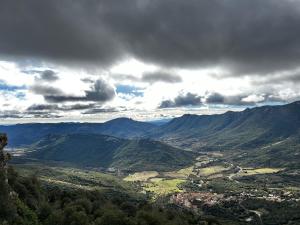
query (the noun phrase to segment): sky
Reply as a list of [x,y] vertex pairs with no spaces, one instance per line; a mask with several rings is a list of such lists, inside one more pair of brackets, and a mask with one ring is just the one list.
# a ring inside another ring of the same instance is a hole
[[49,1],[31,0],[0,0],[0,123],[55,122],[101,122],[120,117],[127,117],[144,121],[176,117],[186,113],[199,114],[209,114],[222,113],[229,110],[242,110],[248,107],[289,103],[300,99],[300,0],[169,0],[88,0],[53,0]]

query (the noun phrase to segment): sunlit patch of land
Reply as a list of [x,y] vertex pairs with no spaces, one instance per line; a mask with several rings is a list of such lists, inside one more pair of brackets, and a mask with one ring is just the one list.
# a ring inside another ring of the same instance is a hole
[[76,184],[68,182],[62,180],[58,180],[50,178],[44,177],[40,177],[40,181],[41,180],[49,184],[52,184],[60,186],[73,188],[77,189],[90,190],[94,190],[98,188],[84,185]]
[[128,181],[132,182],[137,181],[146,181],[151,178],[157,177],[160,174],[156,171],[145,171],[141,172],[137,172],[133,174],[131,174],[124,178],[124,181]]
[[152,182],[146,183],[143,188],[144,188],[145,191],[148,191],[154,193],[154,196],[158,196],[165,195],[173,193],[182,192],[182,190],[179,186],[185,182],[187,180],[181,179],[155,179],[157,180],[152,180]]
[[221,166],[209,166],[211,167],[207,167],[201,168],[199,170],[199,175],[202,176],[208,176],[220,173],[225,171],[229,169],[230,168],[228,168]]
[[152,178],[148,181],[153,182],[155,182],[153,183],[161,181],[165,178]]
[[193,171],[194,167],[195,166],[189,166],[191,167],[184,168],[177,171],[168,172],[164,172],[163,174],[165,177],[176,178],[186,178],[190,175],[195,173]]
[[143,192],[148,192],[152,193],[154,199],[160,196],[163,196],[174,193],[181,192],[184,190],[179,186],[185,182],[190,174],[193,174],[193,166],[189,166],[191,167],[184,168],[176,171],[172,171],[159,173],[156,171],[147,171],[139,172],[131,174],[124,178],[124,181],[131,182],[136,182],[138,181],[142,183],[141,186]]
[[141,188],[143,192],[148,192],[152,193],[153,197],[156,198],[159,196],[163,196],[174,193],[181,192],[184,190],[180,186],[187,181],[188,177],[193,173],[195,176],[194,169],[194,165],[189,167],[183,168],[179,170],[166,172],[148,171],[139,172],[131,174],[124,178],[124,181],[133,182],[137,182],[137,181],[141,182]]
[[241,172],[240,171],[239,176],[248,176],[253,175],[266,174],[270,174],[279,172],[283,170],[282,168],[271,168],[265,167],[263,168],[243,168]]

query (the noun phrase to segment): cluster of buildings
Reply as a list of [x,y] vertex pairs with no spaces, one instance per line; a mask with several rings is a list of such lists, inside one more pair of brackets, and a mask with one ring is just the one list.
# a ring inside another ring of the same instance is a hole
[[222,194],[213,193],[209,192],[192,192],[188,193],[179,193],[173,194],[170,198],[170,203],[178,205],[184,207],[194,209],[196,209],[204,205],[211,206],[218,203],[219,201],[224,200],[224,195]]
[[272,193],[268,193],[261,195],[257,196],[256,194],[250,192],[246,192],[236,193],[231,195],[227,193],[228,194],[219,194],[211,192],[185,192],[173,194],[170,198],[170,203],[179,206],[195,210],[204,206],[208,206],[209,207],[219,203],[230,202],[232,201],[239,202],[243,199],[251,198],[262,199],[269,201],[277,202],[290,201],[296,202],[300,202],[300,199],[295,197],[292,193],[287,191],[283,191],[282,193],[278,194]]

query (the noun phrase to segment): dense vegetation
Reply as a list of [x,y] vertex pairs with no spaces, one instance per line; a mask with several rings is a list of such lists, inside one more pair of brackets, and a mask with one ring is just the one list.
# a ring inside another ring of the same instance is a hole
[[203,147],[210,148],[217,150],[224,150],[234,148],[252,149],[291,137],[299,134],[300,128],[300,102],[295,102],[287,105],[277,106],[268,106],[258,107],[251,109],[247,109],[241,112],[234,112],[230,111],[219,115],[203,115],[201,116],[188,114],[178,118],[174,119],[168,123],[157,128],[151,132],[151,136],[162,139],[167,139],[172,138],[172,140],[177,139],[180,144],[195,144],[195,148]]
[[128,140],[104,135],[90,134],[72,134],[68,135],[49,135],[35,144],[31,146],[32,151],[25,155],[26,157],[41,160],[47,160],[67,162],[82,166],[99,167],[105,168],[112,167],[129,170],[171,170],[175,168],[180,168],[188,165],[192,163],[194,158],[194,153],[181,150],[170,146],[160,142],[147,139],[133,140]]
[[1,174],[0,193],[0,224],[27,225],[118,225],[164,225],[205,224],[203,219],[183,210],[171,207],[161,207],[150,204],[145,198],[136,196],[131,196],[125,192],[120,192],[116,190],[102,191],[86,191],[78,189],[68,189],[50,185],[41,185],[39,181],[36,177],[20,177],[11,166],[8,173],[9,184],[4,183],[3,174]]
[[295,102],[290,104],[279,106],[266,106],[247,109],[241,112],[228,112],[218,115],[203,115],[201,116],[188,114],[173,120],[153,130],[149,133],[150,137],[157,139],[170,144],[184,148],[191,148],[197,151],[222,151],[229,155],[236,155],[236,153],[244,153],[250,157],[242,157],[238,156],[241,164],[243,160],[251,166],[295,166],[299,165],[300,155],[300,102]]

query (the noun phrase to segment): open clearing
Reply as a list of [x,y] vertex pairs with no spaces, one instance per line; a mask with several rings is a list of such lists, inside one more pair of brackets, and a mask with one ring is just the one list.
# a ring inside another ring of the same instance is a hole
[[199,175],[202,176],[209,176],[211,175],[220,173],[229,169],[230,168],[228,168],[221,166],[210,166],[212,167],[207,167],[199,169]]
[[193,171],[194,167],[192,166],[190,167],[184,168],[177,171],[167,172],[166,172],[162,174],[166,177],[177,178],[186,178],[191,174],[193,174]]
[[265,174],[269,174],[276,173],[282,170],[282,168],[269,168],[265,167],[267,168],[243,168],[242,172],[239,173],[240,176],[247,176],[254,175]]
[[137,181],[142,182],[141,188],[145,191],[147,191],[153,193],[153,197],[155,198],[159,196],[162,196],[182,191],[179,186],[186,181],[189,175],[194,173],[193,172],[194,166],[189,166],[191,167],[184,168],[177,171],[164,172],[160,174],[156,171],[147,171],[139,172],[132,174],[131,174],[124,178],[124,181],[135,182]]
[[141,172],[137,172],[133,174],[129,175],[123,179],[125,180],[123,181],[128,181],[132,182],[137,181],[146,181],[151,178],[157,177],[159,174],[158,172],[154,171],[145,171]]
[[179,185],[185,182],[187,180],[181,179],[159,179],[155,180],[152,180],[154,181],[150,183],[146,183],[144,186],[144,190],[152,192],[157,196],[166,195],[172,193],[180,192],[182,191],[179,187]]

